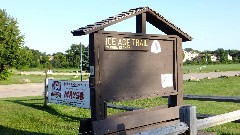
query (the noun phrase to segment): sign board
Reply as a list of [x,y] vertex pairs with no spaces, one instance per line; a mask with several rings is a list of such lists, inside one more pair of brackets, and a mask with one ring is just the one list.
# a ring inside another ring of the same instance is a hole
[[116,37],[105,37],[105,50],[149,50],[150,45],[148,43],[149,40],[147,39],[131,38],[126,38],[118,36]]
[[93,74],[90,76],[95,78],[95,82],[99,82],[102,83],[96,86],[96,87],[101,95],[101,99],[108,102],[144,98],[148,98],[161,96],[178,95],[178,81],[177,77],[179,76],[178,68],[178,64],[179,58],[177,53],[183,51],[177,46],[180,46],[180,41],[179,37],[172,35],[164,35],[152,34],[116,32],[102,31],[94,34],[94,49],[95,54],[90,56],[95,56],[92,61],[95,61],[95,63],[90,63],[90,67],[95,67],[94,72],[100,74]]
[[50,79],[48,83],[48,98],[50,103],[63,104],[63,105],[74,106],[84,108],[90,108],[90,95],[89,82],[87,81],[79,82],[81,81],[63,81]]

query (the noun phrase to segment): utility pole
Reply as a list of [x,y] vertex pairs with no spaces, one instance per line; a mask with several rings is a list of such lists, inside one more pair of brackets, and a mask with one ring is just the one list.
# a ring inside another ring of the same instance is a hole
[[81,80],[82,82],[82,45],[80,41],[80,70],[81,74],[80,72]]

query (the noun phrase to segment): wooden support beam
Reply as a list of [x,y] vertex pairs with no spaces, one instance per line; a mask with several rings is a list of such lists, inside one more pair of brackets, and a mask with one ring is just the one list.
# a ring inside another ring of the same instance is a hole
[[196,106],[184,106],[180,107],[179,111],[180,115],[179,113],[180,118],[180,122],[183,122],[187,124],[189,128],[189,130],[188,135],[197,135],[197,125],[196,110]]
[[233,121],[238,120],[240,117],[240,110],[236,110],[238,111],[235,111],[219,115],[203,119],[197,120],[197,129],[200,130],[211,127],[216,126],[218,125],[227,123]]
[[136,18],[136,33],[146,33],[146,13],[144,13],[137,15]]

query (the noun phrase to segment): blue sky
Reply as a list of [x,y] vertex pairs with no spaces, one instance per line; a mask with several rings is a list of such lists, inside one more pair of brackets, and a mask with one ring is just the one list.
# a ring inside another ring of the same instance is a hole
[[[86,1],[76,0],[67,1],[53,0],[41,0],[37,1],[29,0],[0,0],[0,9],[6,9],[7,13],[17,19],[19,24],[19,28],[25,36],[25,45],[32,49],[34,49],[51,54],[58,52],[64,52],[69,48],[71,44],[79,44],[81,41],[84,45],[88,45],[88,36],[72,36],[71,31],[102,20],[133,8],[148,6],[160,14],[194,38],[193,41],[183,43],[183,48],[193,48],[201,51],[206,50],[216,50],[217,48],[232,49],[236,49],[240,50],[240,42],[238,42],[240,29],[240,0],[234,0],[229,1],[223,0],[200,0],[196,1],[184,0],[164,0],[123,0],[119,1],[111,0],[91,0]],[[123,32],[135,32],[135,17],[130,19],[109,27],[104,30],[109,30]],[[149,24],[147,26],[147,34],[163,34],[158,30]]]

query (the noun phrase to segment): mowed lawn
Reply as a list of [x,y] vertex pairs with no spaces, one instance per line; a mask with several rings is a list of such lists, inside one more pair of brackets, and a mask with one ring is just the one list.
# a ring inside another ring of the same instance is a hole
[[[24,135],[35,134],[39,135],[56,134],[65,134],[63,135],[72,134],[78,134],[79,122],[80,119],[89,118],[90,116],[90,111],[87,109],[83,109],[79,108],[60,105],[50,104],[46,107],[43,106],[43,97],[23,97],[21,98],[8,98],[0,99],[0,134],[6,135],[17,134]],[[240,77],[232,77],[228,78],[217,79],[207,80],[202,80],[199,82],[184,82],[184,94],[214,95],[231,96],[240,96],[239,88]],[[221,114],[240,109],[240,103],[231,103],[208,101],[203,101],[185,100],[184,102],[185,104],[197,106],[197,112],[207,114]],[[153,99],[148,99],[128,101],[115,103],[115,104],[122,105],[141,107],[145,108],[150,107],[167,104],[167,99],[161,98],[151,98]],[[222,125],[206,129],[208,131],[212,131],[216,132],[220,135],[240,135],[240,123],[228,123]],[[108,109],[108,114],[114,114],[120,112],[120,110],[112,109]]]

